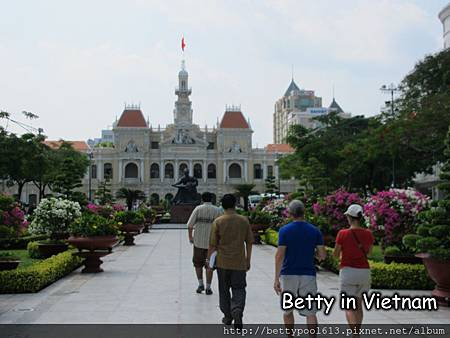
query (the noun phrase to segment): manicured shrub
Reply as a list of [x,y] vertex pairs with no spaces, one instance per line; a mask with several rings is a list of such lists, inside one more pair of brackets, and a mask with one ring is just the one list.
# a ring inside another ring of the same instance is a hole
[[64,252],[32,265],[21,269],[0,272],[0,293],[23,293],[36,292],[66,275],[81,265],[82,259],[72,255],[72,252]]
[[28,243],[27,248],[28,254],[30,258],[37,259],[43,258],[39,250],[39,244],[37,241],[33,241]]
[[0,238],[0,249],[26,249],[29,242],[43,240],[47,239],[49,237],[46,235],[30,235],[28,236],[23,236],[12,238]]

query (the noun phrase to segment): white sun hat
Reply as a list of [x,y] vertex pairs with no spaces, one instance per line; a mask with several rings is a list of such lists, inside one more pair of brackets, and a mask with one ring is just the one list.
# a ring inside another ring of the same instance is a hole
[[357,204],[354,204],[350,205],[344,215],[348,215],[356,218],[361,217],[363,214],[363,209],[361,205]]

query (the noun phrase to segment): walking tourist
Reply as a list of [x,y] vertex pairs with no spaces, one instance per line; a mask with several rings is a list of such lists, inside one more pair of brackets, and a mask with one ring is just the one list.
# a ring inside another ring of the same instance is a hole
[[[206,261],[208,252],[211,229],[213,221],[222,214],[221,209],[220,209],[212,204],[213,195],[208,192],[202,193],[202,205],[197,206],[193,211],[188,221],[188,234],[190,243],[193,244],[193,263],[198,281],[197,293],[202,293],[204,290],[206,295],[210,295],[213,293],[211,287],[213,271],[208,265]],[[206,283],[206,289],[203,280],[203,270],[205,267]]]
[[[309,295],[315,296],[317,294],[316,271],[314,261],[315,255],[320,260],[325,260],[326,254],[322,234],[318,228],[304,220],[305,212],[304,204],[298,200],[294,200],[289,203],[288,210],[290,215],[294,220],[290,223],[283,226],[279,231],[279,235],[278,246],[275,257],[275,274],[274,289],[276,293],[282,297],[283,292],[288,292],[294,295],[294,297],[305,297]],[[306,321],[310,329],[315,329],[317,326],[316,307],[313,308],[300,310],[299,314],[306,317]],[[293,310],[285,310],[283,316],[284,323],[287,329],[292,329],[294,326],[294,317]]]
[[335,257],[340,257],[340,286],[341,292],[349,296],[357,297],[357,310],[345,310],[347,322],[352,329],[357,329],[353,332],[358,332],[363,319],[362,294],[370,290],[370,269],[367,257],[371,252],[374,242],[374,238],[370,230],[361,227],[361,221],[363,217],[363,208],[357,204],[351,204],[345,212],[350,228],[340,230],[337,235],[335,248],[333,253]]
[[[208,260],[214,251],[217,251],[216,264],[218,276],[219,290],[219,301],[220,309],[224,315],[222,322],[227,325],[231,325],[234,320],[234,328],[242,328],[242,321],[246,298],[246,273],[250,268],[253,238],[251,227],[247,218],[236,213],[235,208],[236,202],[236,197],[230,193],[223,196],[221,203],[224,210],[224,214],[216,219],[213,224],[210,241],[210,246],[208,254]],[[231,288],[232,296],[230,293]]]

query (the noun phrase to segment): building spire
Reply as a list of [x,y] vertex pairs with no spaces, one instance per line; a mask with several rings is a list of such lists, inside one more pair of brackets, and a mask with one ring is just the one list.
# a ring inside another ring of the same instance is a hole
[[294,64],[292,64],[291,67],[291,80],[294,81]]

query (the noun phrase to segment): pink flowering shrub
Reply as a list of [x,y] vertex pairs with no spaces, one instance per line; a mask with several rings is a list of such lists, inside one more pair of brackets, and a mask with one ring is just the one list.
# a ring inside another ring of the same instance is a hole
[[319,200],[313,204],[312,208],[315,215],[320,217],[328,223],[326,227],[324,223],[320,227],[324,235],[330,235],[336,236],[337,232],[341,229],[348,227],[348,223],[344,213],[350,204],[363,204],[364,202],[357,193],[351,193],[342,188],[340,188],[333,193]]
[[105,205],[101,205],[95,204],[91,202],[87,204],[86,209],[91,213],[107,218],[113,218],[116,213],[120,211],[124,211],[125,209],[124,205],[119,204]]
[[383,247],[392,246],[396,246],[403,249],[402,239],[404,235],[414,232],[414,228],[419,212],[429,207],[429,198],[419,192],[412,189],[391,189],[387,191],[382,191],[370,197],[364,207],[364,214],[369,227],[374,231],[374,235],[380,240]]
[[25,213],[17,206],[15,206],[9,210],[6,210],[1,213],[0,223],[13,229],[14,232],[18,235],[23,234],[26,230],[28,226],[28,222],[25,218]]

